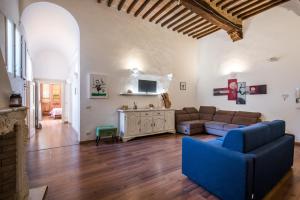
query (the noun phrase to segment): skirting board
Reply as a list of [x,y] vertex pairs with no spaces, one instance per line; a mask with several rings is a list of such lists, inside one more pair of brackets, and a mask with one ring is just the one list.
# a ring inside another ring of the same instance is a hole
[[43,200],[45,199],[48,188],[48,186],[40,186],[42,187],[33,188],[29,190],[29,200]]

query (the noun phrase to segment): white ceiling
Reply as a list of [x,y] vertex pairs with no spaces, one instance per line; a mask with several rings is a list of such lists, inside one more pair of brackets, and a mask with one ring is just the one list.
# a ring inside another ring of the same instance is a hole
[[[79,44],[80,36],[78,24],[72,15],[68,11],[61,7],[51,3],[45,2],[40,2],[38,3],[34,3],[25,8],[24,12],[22,14],[21,21],[26,39],[30,55],[32,59],[34,73],[34,78],[44,78],[40,76],[45,76],[49,78],[49,76],[54,79],[66,79],[69,74],[64,74],[72,67],[76,65],[78,61],[79,51]],[[57,70],[57,69],[65,68],[61,70]],[[55,54],[57,56],[56,60]]]

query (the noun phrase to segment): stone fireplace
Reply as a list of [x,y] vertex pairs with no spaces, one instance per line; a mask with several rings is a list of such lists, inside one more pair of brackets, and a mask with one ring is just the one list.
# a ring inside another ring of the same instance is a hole
[[27,129],[25,125],[26,108],[22,107],[23,108],[17,108],[1,109],[0,112],[0,200],[4,199],[7,200],[24,200],[28,199],[29,191],[27,182],[26,165],[26,151],[27,133]]

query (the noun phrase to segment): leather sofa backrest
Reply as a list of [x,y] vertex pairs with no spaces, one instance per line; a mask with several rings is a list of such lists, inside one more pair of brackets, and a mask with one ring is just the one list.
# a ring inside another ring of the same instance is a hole
[[235,113],[235,111],[227,111],[223,110],[220,110],[216,111],[216,112],[213,118],[213,121],[215,121],[227,123],[231,123],[234,115]]
[[235,124],[244,125],[248,126],[249,125],[254,124],[260,121],[261,113],[255,112],[247,112],[239,111],[237,112],[236,112],[232,120],[232,123]]
[[189,115],[186,111],[182,110],[175,110],[175,119],[176,123],[179,123],[185,121],[189,121],[191,120],[190,113]]
[[200,106],[199,111],[200,115],[200,119],[203,120],[213,120],[214,115],[216,112],[216,107],[212,106]]
[[189,120],[199,120],[200,118],[198,110],[194,107],[187,107],[183,108],[184,111],[189,114],[191,119]]
[[242,128],[230,130],[227,134],[224,139],[223,146],[224,147],[234,151],[237,151],[242,153],[246,153],[258,148],[281,137],[285,134],[285,122],[283,121],[278,120],[273,122],[265,123],[265,122],[252,125]]

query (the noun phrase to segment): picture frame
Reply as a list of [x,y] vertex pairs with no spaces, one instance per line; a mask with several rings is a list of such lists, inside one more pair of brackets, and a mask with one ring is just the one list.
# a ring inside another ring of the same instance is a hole
[[186,91],[186,82],[180,82],[180,90],[182,91]]
[[108,98],[108,91],[107,76],[102,74],[89,74],[89,98],[92,99],[99,99]]

